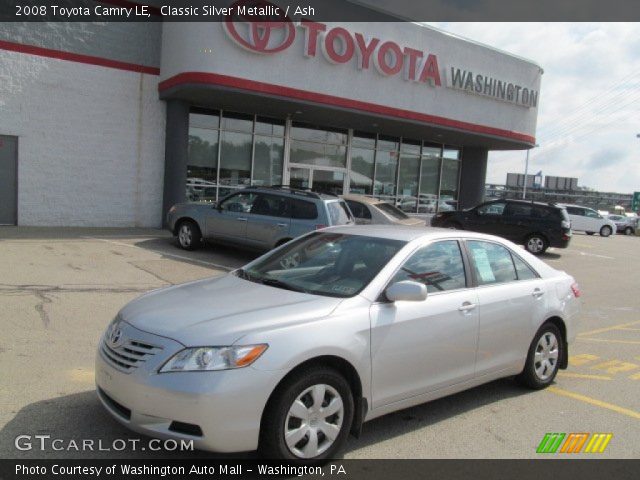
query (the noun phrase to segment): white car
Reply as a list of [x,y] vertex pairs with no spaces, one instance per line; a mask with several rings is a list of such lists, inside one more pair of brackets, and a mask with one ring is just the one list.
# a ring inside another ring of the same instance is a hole
[[616,224],[608,218],[602,216],[595,210],[584,206],[564,204],[558,204],[566,209],[571,221],[571,229],[574,231],[585,231],[589,236],[597,232],[603,237],[607,237],[616,232]]
[[[225,453],[259,449],[265,458],[312,462],[335,457],[351,432],[357,435],[363,423],[391,412],[459,392],[499,378],[513,376],[529,388],[542,389],[552,384],[559,369],[567,368],[569,347],[575,339],[580,290],[571,276],[548,265],[505,239],[473,232],[390,225],[327,227],[291,241],[229,274],[153,291],[124,306],[99,342],[95,369],[98,395],[106,410],[127,428],[156,437],[193,440],[195,447]],[[546,402],[545,396],[532,401]]]

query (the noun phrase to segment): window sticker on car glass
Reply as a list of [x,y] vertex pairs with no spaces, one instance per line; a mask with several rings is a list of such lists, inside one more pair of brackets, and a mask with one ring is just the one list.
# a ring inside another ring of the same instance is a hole
[[495,282],[495,277],[492,270],[486,250],[479,248],[475,249],[472,249],[473,256],[476,268],[483,282]]
[[341,293],[347,295],[355,293],[357,289],[349,286],[334,285],[331,287],[331,291],[333,291],[337,293]]

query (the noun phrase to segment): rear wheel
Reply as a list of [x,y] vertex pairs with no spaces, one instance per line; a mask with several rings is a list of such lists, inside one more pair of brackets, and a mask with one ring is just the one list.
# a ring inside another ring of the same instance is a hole
[[549,322],[542,325],[534,337],[529,349],[525,366],[521,374],[516,377],[519,383],[536,390],[545,388],[552,383],[558,371],[559,365],[562,358],[564,345],[562,335],[557,326]]
[[634,231],[632,227],[626,227],[624,230],[624,234],[627,235],[631,235],[635,232]]
[[260,436],[259,450],[262,456],[269,459],[285,459],[303,463],[316,462],[335,457],[347,438],[353,418],[354,408],[353,396],[349,385],[342,375],[330,368],[313,367],[296,373],[281,385],[270,400],[264,413]]
[[603,237],[607,237],[611,235],[612,233],[612,229],[610,226],[606,225],[600,229],[600,235]]
[[534,234],[529,236],[526,240],[524,245],[526,250],[530,253],[535,255],[539,255],[543,253],[547,250],[548,246],[548,242],[545,237],[539,234]]
[[198,248],[201,246],[202,238],[201,232],[197,224],[191,220],[184,220],[179,224],[177,236],[179,246],[186,250],[193,250]]

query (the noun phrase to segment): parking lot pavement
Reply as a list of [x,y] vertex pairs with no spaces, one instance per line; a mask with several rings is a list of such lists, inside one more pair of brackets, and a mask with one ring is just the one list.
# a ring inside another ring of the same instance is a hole
[[[43,435],[70,440],[101,439],[108,445],[115,439],[141,438],[113,421],[101,408],[93,391],[93,362],[98,340],[106,325],[123,305],[147,290],[223,273],[255,258],[256,254],[215,246],[192,252],[180,251],[166,232],[147,230],[0,228],[0,263],[3,267],[0,283],[0,324],[3,328],[0,345],[0,458],[88,457],[75,451],[16,451],[13,440],[19,435]],[[554,385],[545,391],[531,392],[506,379],[427,404],[382,417],[366,424],[360,439],[349,439],[346,458],[531,458],[546,432],[610,433],[614,434],[602,458],[636,458],[640,447],[640,297],[636,291],[640,273],[640,238],[620,236],[605,238],[576,234],[569,249],[548,251],[543,260],[573,275],[581,285],[583,309],[578,327],[578,338],[571,348],[570,368],[560,373]],[[171,456],[171,452],[100,452],[89,455],[98,457]],[[195,452],[191,456],[211,456],[207,453]]]

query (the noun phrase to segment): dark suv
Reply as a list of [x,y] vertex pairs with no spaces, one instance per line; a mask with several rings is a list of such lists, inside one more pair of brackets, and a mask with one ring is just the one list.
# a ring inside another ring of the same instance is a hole
[[481,204],[471,209],[462,211],[442,212],[434,216],[431,221],[431,226],[469,230],[496,235],[524,245],[527,251],[537,255],[545,252],[548,247],[566,248],[569,244],[572,235],[570,225],[570,220],[566,211],[563,207],[552,204],[520,200],[497,200]]

